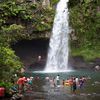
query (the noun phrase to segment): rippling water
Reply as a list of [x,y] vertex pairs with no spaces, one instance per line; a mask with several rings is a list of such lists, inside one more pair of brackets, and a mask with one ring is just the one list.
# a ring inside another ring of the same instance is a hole
[[[37,72],[30,73],[26,73],[26,76],[32,76],[34,77],[39,76],[40,78],[41,79],[35,80],[33,82],[33,90],[31,91],[27,91],[24,95],[23,100],[100,100],[100,77],[99,72],[90,71],[86,70],[75,70],[67,72],[53,73],[46,73],[41,71]],[[65,79],[66,79],[71,75],[80,77],[81,76],[91,77],[91,79],[87,81],[84,87],[82,88],[84,89],[78,89],[76,94],[71,93],[70,88],[68,87],[52,87],[51,88],[50,83],[49,83],[45,81],[45,77],[49,76],[50,77],[55,77],[59,74],[60,76],[60,80]]]

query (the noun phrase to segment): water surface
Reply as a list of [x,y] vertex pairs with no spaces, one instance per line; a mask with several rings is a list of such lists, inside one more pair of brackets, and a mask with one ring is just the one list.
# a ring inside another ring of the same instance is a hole
[[[72,71],[63,72],[57,73],[46,73],[41,71],[35,72],[34,71],[31,73],[26,73],[27,78],[28,77],[30,76],[37,77],[39,76],[39,79],[38,80],[34,80],[33,83],[33,87],[32,91],[26,92],[24,95],[24,96],[23,100],[100,100],[100,77],[99,72],[97,72],[90,70],[74,70]],[[59,73],[60,77],[60,80],[66,79],[72,75],[75,76],[79,77],[82,76],[90,77],[91,79],[88,80],[85,84],[83,88],[84,89],[78,89],[76,93],[77,94],[74,94],[71,92],[69,87],[51,87],[49,82],[46,81],[45,78],[46,77],[48,76],[52,78],[52,77],[56,77]]]

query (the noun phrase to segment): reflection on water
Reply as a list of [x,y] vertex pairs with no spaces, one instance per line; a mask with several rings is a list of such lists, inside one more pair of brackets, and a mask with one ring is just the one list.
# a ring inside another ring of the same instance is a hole
[[35,72],[31,73],[26,73],[26,76],[31,76],[35,77],[37,76],[41,77],[37,80],[36,78],[33,82],[33,87],[32,91],[29,91],[25,92],[23,99],[24,100],[100,100],[100,79],[99,72],[90,71],[82,70],[77,71],[79,70],[76,71],[68,72],[59,73],[60,76],[60,80],[65,79],[66,79],[71,75],[80,77],[81,76],[91,77],[91,79],[87,81],[84,87],[82,88],[84,89],[78,89],[76,93],[77,94],[73,94],[70,90],[70,87],[61,87],[63,86],[59,87],[54,87],[50,86],[50,83],[49,82],[45,80],[45,77],[49,76],[50,77],[55,77],[59,74],[57,73],[42,73],[44,72],[38,73]]

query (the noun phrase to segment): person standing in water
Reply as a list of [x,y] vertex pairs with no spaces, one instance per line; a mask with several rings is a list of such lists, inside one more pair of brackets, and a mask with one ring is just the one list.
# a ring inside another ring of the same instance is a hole
[[76,93],[77,86],[76,85],[76,80],[75,79],[77,78],[74,78],[73,81],[73,93]]
[[57,75],[56,80],[57,83],[56,83],[58,87],[60,84],[60,77],[61,76]]
[[39,62],[41,60],[41,56],[39,54],[38,59]]

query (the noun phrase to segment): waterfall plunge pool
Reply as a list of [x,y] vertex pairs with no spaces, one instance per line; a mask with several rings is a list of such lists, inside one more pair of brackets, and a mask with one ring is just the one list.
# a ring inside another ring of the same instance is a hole
[[[70,71],[72,70],[65,72],[57,72],[53,73],[53,72],[48,73],[43,71],[34,71],[30,73],[31,72],[27,72],[24,74],[28,77],[32,76],[34,77],[38,76],[39,77],[38,81],[34,80],[33,85],[34,86],[38,86],[33,88],[32,92],[28,93],[25,93],[24,96],[23,100],[33,100],[34,97],[34,100],[100,100],[100,78],[99,71],[97,71],[81,69],[82,70],[74,70]],[[90,77],[91,79],[88,80],[83,88],[84,89],[78,90],[77,89],[77,93],[76,94],[72,94],[69,90],[69,88],[65,87],[50,87],[50,85],[46,83],[45,78],[46,77],[51,77],[49,78],[55,77],[59,74],[60,76],[60,80],[66,79],[72,75],[73,76],[81,77],[82,76]]]

